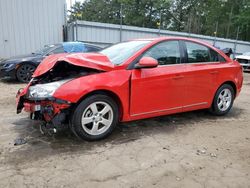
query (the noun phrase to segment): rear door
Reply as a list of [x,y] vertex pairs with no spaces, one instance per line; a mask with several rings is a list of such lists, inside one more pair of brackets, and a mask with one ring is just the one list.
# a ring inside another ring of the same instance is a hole
[[184,81],[184,77],[182,73],[185,65],[180,64],[181,58],[180,50],[179,41],[165,41],[157,44],[147,51],[143,56],[151,57],[157,60],[159,64],[156,68],[135,69],[132,71],[131,86],[131,99],[130,110],[131,116],[141,116],[139,115],[153,116],[158,113],[162,114],[174,112],[178,112],[182,110],[184,87],[185,83]]
[[186,70],[184,74],[186,83],[186,96],[183,102],[183,107],[184,111],[188,109],[198,109],[204,107],[208,107],[210,104],[214,94],[218,79],[219,69],[224,58],[219,55],[218,53],[211,49],[206,46],[194,42],[188,41],[182,41],[183,46],[186,50]]

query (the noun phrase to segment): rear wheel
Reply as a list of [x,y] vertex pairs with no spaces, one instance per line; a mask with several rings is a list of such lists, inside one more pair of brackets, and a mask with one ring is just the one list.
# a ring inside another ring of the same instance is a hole
[[119,113],[117,105],[113,99],[105,95],[99,94],[88,97],[85,99],[77,106],[72,115],[71,122],[71,128],[74,134],[79,137],[85,140],[92,141],[99,140],[104,138],[111,134],[118,122]]
[[24,64],[22,65],[17,69],[16,76],[18,81],[25,83],[29,82],[36,68],[34,65],[28,64]]
[[227,84],[224,84],[218,89],[216,93],[211,107],[210,110],[213,114],[218,115],[224,115],[228,113],[232,107],[234,101],[235,95],[234,89],[233,89],[231,85]]

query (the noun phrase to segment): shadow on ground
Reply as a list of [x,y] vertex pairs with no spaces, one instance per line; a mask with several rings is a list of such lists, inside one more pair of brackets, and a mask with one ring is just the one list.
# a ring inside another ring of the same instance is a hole
[[7,163],[20,163],[33,160],[37,160],[41,158],[45,158],[52,155],[59,154],[70,155],[80,153],[78,154],[96,152],[95,148],[100,147],[104,151],[117,145],[136,141],[145,136],[156,136],[159,134],[171,134],[175,131],[181,130],[185,135],[188,131],[192,131],[192,127],[199,126],[199,122],[206,121],[214,121],[232,118],[237,119],[245,110],[234,107],[227,116],[219,117],[210,115],[207,111],[203,110],[178,114],[174,115],[165,116],[120,124],[112,134],[111,136],[106,139],[96,142],[88,142],[77,139],[69,130],[53,136],[46,136],[41,134],[39,128],[39,122],[31,120],[27,118],[18,119],[17,121],[13,122],[14,126],[14,131],[18,133],[18,138],[24,138],[27,142],[25,145],[15,146],[14,150],[9,153],[6,153],[7,157]]
[[0,81],[7,84],[24,84],[20,82],[15,79],[11,78],[1,78]]

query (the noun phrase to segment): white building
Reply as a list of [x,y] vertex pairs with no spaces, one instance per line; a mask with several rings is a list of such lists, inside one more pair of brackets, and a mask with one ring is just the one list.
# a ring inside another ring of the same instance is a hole
[[63,41],[63,26],[65,23],[65,4],[66,4],[65,0],[0,0],[0,58],[7,58],[12,56],[30,53],[36,50],[41,49],[44,45],[49,44],[61,42]]

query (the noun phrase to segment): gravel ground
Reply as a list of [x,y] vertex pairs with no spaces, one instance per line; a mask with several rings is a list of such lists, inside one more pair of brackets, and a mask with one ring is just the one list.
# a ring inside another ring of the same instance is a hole
[[[133,188],[148,187],[220,187],[250,187],[250,128],[249,124],[250,118],[250,74],[245,74],[244,86],[241,94],[236,100],[233,108],[228,115],[221,117],[213,117],[205,111],[197,111],[133,122],[120,125],[108,139],[97,142],[90,142],[80,141],[67,132],[51,137],[40,134],[37,122],[28,119],[28,114],[15,115],[15,94],[17,89],[25,85],[2,79],[0,83],[0,166],[0,187],[102,187],[129,187]],[[14,147],[15,138],[24,138],[28,143]]]

